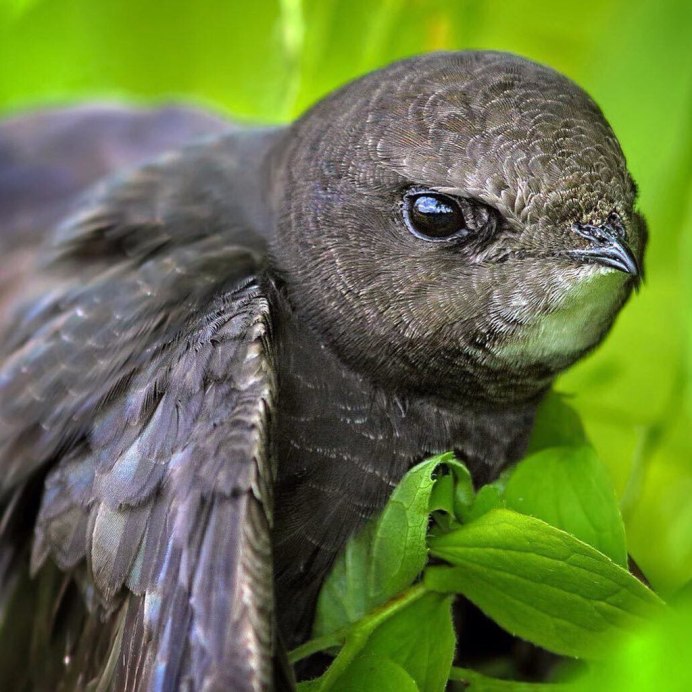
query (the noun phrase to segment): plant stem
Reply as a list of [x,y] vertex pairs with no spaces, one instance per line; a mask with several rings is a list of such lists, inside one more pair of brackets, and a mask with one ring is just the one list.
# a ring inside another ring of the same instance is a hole
[[332,633],[317,638],[311,639],[289,652],[288,659],[291,664],[301,660],[315,653],[329,649],[343,644],[347,632],[343,628]]
[[323,692],[330,689],[361,650],[374,630],[386,620],[423,596],[427,591],[423,584],[417,584],[371,612],[356,623],[333,633],[309,641],[289,653],[289,661],[293,663],[319,651],[344,643],[342,648],[324,676],[319,692]]
[[449,675],[450,680],[462,682],[470,685],[472,690],[477,689],[483,692],[569,692],[571,688],[568,684],[550,683],[530,683],[507,680],[489,677],[470,669],[452,666]]

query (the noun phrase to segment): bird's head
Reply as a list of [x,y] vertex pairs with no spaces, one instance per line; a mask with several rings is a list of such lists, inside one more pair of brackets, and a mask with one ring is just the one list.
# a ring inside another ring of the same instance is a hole
[[273,158],[277,224],[274,255],[298,310],[322,337],[350,366],[388,386],[489,403],[515,403],[535,397],[564,369],[602,340],[630,293],[640,280],[646,229],[634,207],[636,191],[619,144],[597,105],[574,83],[550,69],[511,55],[491,52],[434,53],[400,62],[348,85],[315,106],[288,130]]

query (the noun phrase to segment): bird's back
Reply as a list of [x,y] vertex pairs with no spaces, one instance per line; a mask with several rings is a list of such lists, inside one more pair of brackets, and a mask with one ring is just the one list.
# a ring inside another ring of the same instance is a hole
[[110,105],[95,105],[40,111],[16,116],[0,122],[0,287],[0,335],[7,324],[9,307],[17,299],[37,295],[49,288],[36,263],[37,250],[87,189],[102,179],[137,166],[201,137],[226,131],[234,127],[219,117],[192,108],[170,107],[155,109],[140,109]]

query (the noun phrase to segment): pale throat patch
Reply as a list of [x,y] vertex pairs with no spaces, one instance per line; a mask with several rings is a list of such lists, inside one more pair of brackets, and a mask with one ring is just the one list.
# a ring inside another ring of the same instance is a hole
[[575,359],[582,353],[595,345],[609,327],[616,313],[614,306],[622,300],[622,291],[627,278],[620,271],[588,264],[584,269],[583,276],[576,282],[565,282],[565,292],[554,304],[550,312],[537,315],[533,320],[525,324],[518,333],[498,347],[496,356],[514,365],[522,363],[562,364],[567,360]]

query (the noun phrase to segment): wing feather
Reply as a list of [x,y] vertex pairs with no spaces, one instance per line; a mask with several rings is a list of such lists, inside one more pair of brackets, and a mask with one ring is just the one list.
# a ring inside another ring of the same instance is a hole
[[[273,470],[268,439],[275,386],[270,310],[259,242],[237,245],[238,228],[231,231],[208,218],[220,209],[202,204],[184,184],[193,169],[215,171],[214,156],[202,147],[143,170],[113,187],[104,187],[59,230],[54,263],[48,267],[60,275],[51,295],[42,296],[23,312],[5,340],[0,368],[0,494],[10,513],[31,484],[42,479],[43,492],[35,523],[31,570],[40,582],[52,561],[76,578],[88,609],[67,641],[63,686],[132,690],[254,690],[270,688],[274,640],[271,544],[270,540]],[[218,196],[196,176],[201,196],[213,202]],[[90,653],[87,641],[96,631],[104,644]],[[15,548],[16,537],[0,529],[0,541]],[[55,610],[65,598],[64,591],[54,591]]]
[[[160,374],[166,385],[155,412],[137,427],[133,443],[123,449],[117,436],[106,447],[94,447],[88,436],[76,458],[64,458],[48,474],[42,503],[37,520],[33,570],[39,570],[49,554],[62,568],[71,568],[86,558],[91,579],[105,612],[119,607],[124,587],[131,591],[123,639],[130,643],[117,660],[114,673],[127,689],[173,689],[187,680],[195,689],[263,689],[269,686],[273,646],[270,526],[272,472],[267,453],[267,415],[274,392],[273,368],[266,344],[268,332],[268,305],[255,282],[220,297],[214,304],[215,330],[193,331],[197,339],[182,339],[166,355],[167,371]],[[190,368],[184,378],[176,378],[177,367],[193,351],[212,368]],[[123,411],[132,404],[123,396],[113,399],[98,416],[112,416],[114,407]],[[237,327],[238,319],[246,323],[244,330]]]

